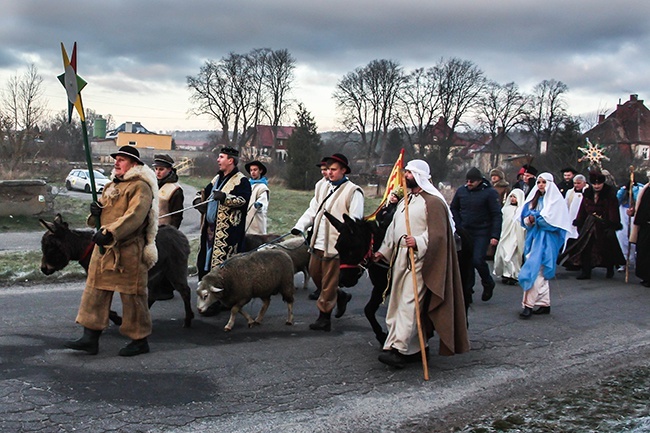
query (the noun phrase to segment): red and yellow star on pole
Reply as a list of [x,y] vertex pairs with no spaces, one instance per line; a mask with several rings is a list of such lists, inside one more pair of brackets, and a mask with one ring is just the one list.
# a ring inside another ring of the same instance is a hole
[[68,121],[71,122],[72,108],[76,108],[82,122],[85,122],[85,117],[81,95],[81,91],[87,84],[77,73],[77,46],[75,41],[73,48],[72,57],[69,59],[63,43],[61,43],[61,47],[65,72],[57,77],[66,90],[68,98]]
[[[71,58],[69,58],[62,42],[61,48],[63,59],[64,69],[64,73],[57,77],[66,90],[68,101],[68,123],[71,121],[73,107],[75,107],[80,117],[83,135],[85,153],[88,170],[93,201],[97,203],[97,194],[93,167],[86,122],[81,95],[81,91],[87,84],[77,73],[77,45],[75,41]],[[101,225],[99,218],[96,218],[96,228],[99,229]],[[99,249],[103,254],[103,247]]]

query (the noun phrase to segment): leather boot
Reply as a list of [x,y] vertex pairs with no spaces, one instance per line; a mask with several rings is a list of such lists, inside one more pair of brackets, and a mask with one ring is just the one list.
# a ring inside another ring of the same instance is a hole
[[337,297],[337,310],[335,316],[337,318],[341,318],[344,314],[346,310],[348,304],[352,298],[351,294],[339,289]]
[[329,313],[320,312],[318,319],[313,323],[308,326],[312,330],[318,330],[327,332],[331,330],[331,312]]
[[148,353],[150,351],[147,339],[146,337],[142,339],[133,340],[123,348],[119,351],[118,355],[121,356],[136,356],[136,355]]
[[608,266],[606,272],[606,278],[609,279],[613,278],[614,276],[614,267],[612,266]]
[[98,352],[98,341],[100,336],[102,332],[101,330],[94,330],[84,327],[84,333],[82,337],[76,340],[65,341],[64,346],[69,349],[84,351],[92,355],[96,355]]

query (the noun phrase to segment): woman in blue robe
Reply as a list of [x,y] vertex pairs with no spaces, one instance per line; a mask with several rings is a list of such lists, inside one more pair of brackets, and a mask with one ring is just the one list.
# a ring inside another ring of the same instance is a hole
[[519,220],[527,232],[524,251],[525,262],[521,269],[519,276],[519,283],[524,291],[522,304],[524,309],[520,314],[521,319],[528,319],[533,314],[550,314],[550,293],[549,280],[555,277],[557,258],[565,242],[566,236],[571,226],[571,222],[566,204],[550,173],[542,173],[537,179],[536,184],[524,203]]

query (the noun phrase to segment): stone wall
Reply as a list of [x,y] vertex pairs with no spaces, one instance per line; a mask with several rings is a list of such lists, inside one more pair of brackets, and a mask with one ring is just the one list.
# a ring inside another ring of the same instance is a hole
[[37,215],[47,210],[47,197],[49,193],[49,188],[45,181],[41,180],[2,180],[0,183],[0,216],[21,215]]

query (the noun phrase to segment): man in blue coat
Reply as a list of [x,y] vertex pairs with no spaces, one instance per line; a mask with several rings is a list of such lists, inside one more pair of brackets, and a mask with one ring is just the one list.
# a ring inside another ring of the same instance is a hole
[[[486,260],[488,245],[497,246],[500,235],[502,223],[501,207],[497,191],[491,186],[489,181],[485,179],[477,168],[473,167],[466,173],[466,184],[457,190],[450,206],[456,227],[464,229],[472,236],[474,246],[473,263],[474,267],[479,273],[483,287],[482,300],[487,301],[491,299],[495,285]],[[473,288],[476,275],[472,273],[469,285]]]

